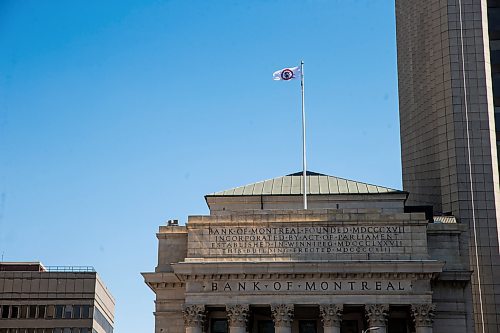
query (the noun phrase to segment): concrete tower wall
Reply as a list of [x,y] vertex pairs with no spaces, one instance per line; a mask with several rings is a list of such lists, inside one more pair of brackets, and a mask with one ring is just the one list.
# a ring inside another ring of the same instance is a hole
[[[416,205],[433,205],[436,212],[451,213],[470,227],[470,246],[471,269],[476,271],[476,262],[470,186],[460,30],[459,0],[396,0],[399,93],[404,190],[410,193],[408,203]],[[470,146],[480,267],[486,332],[500,332],[500,283],[499,222],[500,188],[499,184],[494,112],[488,37],[487,6],[486,0],[462,0],[463,33],[470,136]],[[473,292],[476,329],[480,327],[480,317],[477,274],[474,274]]]

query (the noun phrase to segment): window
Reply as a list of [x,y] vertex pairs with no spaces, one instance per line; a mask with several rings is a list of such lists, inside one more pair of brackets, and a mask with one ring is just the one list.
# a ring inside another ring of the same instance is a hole
[[56,305],[55,308],[55,317],[56,319],[60,319],[63,318],[64,306],[62,305]]
[[47,308],[47,314],[46,318],[49,319],[50,319],[54,318],[55,312],[55,306],[53,305],[48,305]]
[[[94,309],[94,318],[97,323],[103,328],[106,333],[111,333],[113,332],[113,328],[112,326],[107,319],[96,306]],[[227,320],[225,319],[214,319],[211,321],[213,326],[215,321],[222,321],[221,325],[220,323],[221,330],[215,330],[212,326],[211,333],[227,333]]]
[[258,333],[273,333],[275,332],[273,320],[260,320],[258,323]]
[[19,314],[20,310],[19,306],[14,305],[12,306],[11,307],[11,314],[10,318],[19,318]]
[[39,305],[38,308],[38,314],[37,318],[45,318],[46,306],[44,305]]
[[37,317],[36,316],[37,306],[36,305],[33,305],[29,306],[29,311],[28,318],[29,318],[33,319]]
[[7,305],[3,305],[1,308],[1,318],[3,319],[7,319],[9,316],[9,306]]
[[64,309],[64,318],[67,319],[71,319],[72,317],[73,308],[72,305],[66,305]]
[[21,311],[20,318],[25,319],[23,318],[28,318],[28,312],[29,306],[27,305],[22,305],[21,307]]
[[63,333],[72,333],[72,329],[70,328],[64,328],[63,331]]
[[90,307],[87,305],[83,305],[82,308],[82,314],[81,318],[86,319],[91,317],[89,317],[90,315]]
[[211,322],[211,328],[210,332],[213,333],[227,333],[228,331],[228,324],[226,319],[212,319]]
[[73,318],[76,319],[80,319],[80,315],[81,315],[80,311],[81,307],[78,305],[74,305],[73,308]]
[[88,328],[81,328],[80,331],[80,333],[90,333],[90,329]]
[[299,323],[299,333],[316,333],[316,321],[314,320],[300,320]]

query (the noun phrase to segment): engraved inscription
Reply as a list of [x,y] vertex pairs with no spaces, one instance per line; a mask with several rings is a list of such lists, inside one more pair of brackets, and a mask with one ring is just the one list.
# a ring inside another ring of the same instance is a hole
[[[282,280],[266,281],[268,280],[250,281],[246,280],[240,281],[219,281],[205,282],[201,283],[201,290],[197,291],[208,292],[236,292],[240,293],[277,292],[309,292],[332,293],[366,292],[373,293],[390,293],[407,292],[412,290],[412,282],[407,280],[328,280],[311,279],[304,281]],[[192,282],[190,288],[198,289],[195,283]]]
[[210,249],[215,249],[227,255],[269,254],[273,255],[280,254],[303,254],[316,253],[320,254],[389,253],[395,249],[410,245],[408,240],[403,238],[404,230],[403,226],[336,226],[288,227],[249,227],[209,227],[208,231],[209,245]]

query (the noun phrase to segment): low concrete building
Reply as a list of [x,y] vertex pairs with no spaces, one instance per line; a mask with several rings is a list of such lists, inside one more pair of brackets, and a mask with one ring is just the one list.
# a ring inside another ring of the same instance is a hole
[[19,263],[7,262],[0,262],[0,333],[112,333],[114,318],[114,299],[92,267],[46,267],[38,262]]
[[417,212],[421,207],[405,207],[406,192],[325,175],[308,172],[308,210],[302,209],[302,178],[300,173],[285,176],[207,195],[206,199],[211,214],[207,216],[190,216],[184,227],[173,221],[159,228],[158,265],[153,273],[142,273],[147,284],[156,294],[155,333],[269,333],[357,333],[367,329],[380,333],[473,332],[467,227],[450,216],[433,217],[430,212]]

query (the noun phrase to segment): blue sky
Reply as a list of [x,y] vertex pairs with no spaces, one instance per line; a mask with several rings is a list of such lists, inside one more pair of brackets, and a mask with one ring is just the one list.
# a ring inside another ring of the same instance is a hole
[[203,194],[301,171],[300,82],[273,82],[272,71],[305,61],[308,160],[309,170],[395,188],[401,188],[394,1],[364,0],[318,0],[204,1],[179,0],[63,1],[0,1],[0,252],[8,262],[40,260],[47,265],[94,265],[117,300],[115,332],[153,332],[153,295],[138,273],[155,269],[157,244],[155,232],[167,219],[176,218],[183,223],[189,215],[208,214]]

